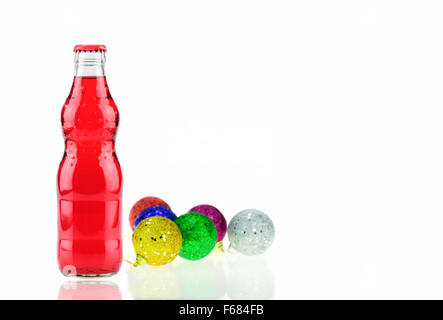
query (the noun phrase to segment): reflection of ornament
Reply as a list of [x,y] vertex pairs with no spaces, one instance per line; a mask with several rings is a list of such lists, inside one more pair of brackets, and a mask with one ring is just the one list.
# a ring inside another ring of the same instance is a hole
[[142,212],[141,210],[140,214],[136,217],[133,229],[143,220],[150,217],[155,216],[161,216],[169,219],[173,221],[177,218],[175,214],[168,208],[161,206],[155,206],[144,209]]
[[217,231],[213,222],[206,216],[197,212],[189,212],[183,215],[174,220],[180,230],[183,238],[183,244],[180,252],[180,256],[186,259],[193,260],[197,260],[206,256],[214,249],[217,239]]
[[252,209],[246,209],[236,214],[229,223],[228,230],[228,235],[230,242],[230,246],[241,253],[247,255],[257,255],[266,251],[272,244],[274,237],[274,226],[271,219],[264,213],[258,210]]
[[147,208],[155,206],[162,206],[167,208],[170,209],[169,205],[166,202],[159,198],[155,197],[144,197],[136,202],[131,209],[129,216],[129,221],[131,229],[133,229],[134,223],[136,218],[139,214],[142,211]]
[[227,228],[227,223],[225,218],[221,212],[215,207],[210,205],[198,205],[189,210],[191,212],[198,212],[203,214],[207,216],[212,220],[216,227],[217,231],[217,247],[216,247],[218,251],[223,251],[223,244],[222,242],[225,236]]
[[176,274],[171,267],[172,265],[167,265],[154,267],[146,265],[144,265],[137,268],[130,268],[128,271],[128,284],[129,290],[133,298],[137,300],[161,300],[180,299],[180,292],[179,283]]
[[180,299],[187,300],[210,300],[217,299],[217,283],[215,278],[216,274],[212,271],[205,258],[201,260],[190,263],[184,260],[178,261],[173,266],[175,271],[180,285]]
[[135,266],[136,266],[146,263],[152,265],[161,265],[169,263],[179,254],[182,243],[182,236],[179,229],[175,223],[169,219],[163,217],[155,216],[141,221],[135,229],[132,238],[134,249],[137,256]]
[[247,257],[242,255],[228,255],[228,267],[227,292],[230,299],[238,300],[265,300],[273,298],[275,289],[274,278],[272,271],[267,265],[266,259],[262,256]]

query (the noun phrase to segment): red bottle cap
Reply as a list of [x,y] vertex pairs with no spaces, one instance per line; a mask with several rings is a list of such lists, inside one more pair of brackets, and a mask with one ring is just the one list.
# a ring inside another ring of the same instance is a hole
[[107,50],[106,46],[104,45],[76,45],[74,48],[74,52],[79,51],[99,51],[106,52]]

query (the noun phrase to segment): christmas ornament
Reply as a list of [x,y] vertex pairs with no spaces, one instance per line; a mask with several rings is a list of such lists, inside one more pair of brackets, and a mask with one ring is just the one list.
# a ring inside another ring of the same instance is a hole
[[132,237],[132,241],[136,255],[136,262],[132,265],[137,266],[145,263],[156,266],[167,264],[174,260],[177,255],[179,254],[182,243],[182,236],[179,229],[175,223],[169,219],[158,216],[154,216],[141,221],[135,229]]
[[236,214],[229,223],[228,230],[228,237],[230,242],[230,246],[241,253],[247,255],[257,255],[266,251],[272,244],[274,237],[274,226],[271,219],[264,213],[258,210],[252,209],[246,209]]
[[150,217],[155,216],[161,216],[169,219],[173,221],[177,218],[175,214],[168,208],[161,206],[155,206],[144,209],[142,212],[141,210],[140,214],[136,217],[133,228],[134,230],[138,224],[143,220]]
[[129,216],[129,221],[131,229],[133,229],[134,223],[136,218],[139,214],[142,211],[147,208],[155,206],[162,206],[167,208],[170,209],[169,205],[166,202],[159,198],[155,197],[144,197],[136,202],[131,209]]
[[203,204],[205,205],[199,205],[192,208],[189,212],[198,212],[207,216],[212,220],[216,227],[217,231],[217,243],[216,247],[218,251],[223,251],[223,240],[225,236],[227,228],[227,223],[225,218],[221,212],[217,208],[213,206]]
[[214,249],[217,239],[217,231],[213,222],[206,215],[196,212],[189,212],[183,215],[174,220],[180,230],[183,238],[183,244],[180,252],[180,256],[186,259],[193,260],[197,260],[206,256]]

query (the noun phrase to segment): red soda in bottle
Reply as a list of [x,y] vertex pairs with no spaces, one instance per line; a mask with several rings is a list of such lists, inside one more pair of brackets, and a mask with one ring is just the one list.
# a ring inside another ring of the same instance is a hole
[[108,88],[104,70],[106,47],[102,45],[78,45],[74,47],[75,57],[75,76],[70,93],[63,107],[61,118],[65,141],[65,152],[59,167],[57,180],[58,190],[58,258],[59,268],[64,275],[90,276],[107,276],[117,273],[122,262],[121,219],[122,172],[115,151],[115,139],[119,118],[119,114]]

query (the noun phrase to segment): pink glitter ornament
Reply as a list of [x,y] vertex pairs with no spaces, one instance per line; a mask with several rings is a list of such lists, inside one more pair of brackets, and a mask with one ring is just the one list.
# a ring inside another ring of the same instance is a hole
[[221,212],[215,207],[206,204],[196,206],[189,210],[189,212],[197,212],[203,214],[207,216],[212,220],[216,227],[217,233],[217,243],[216,247],[218,251],[223,251],[223,247],[222,242],[225,236],[227,229],[227,223],[225,218]]

